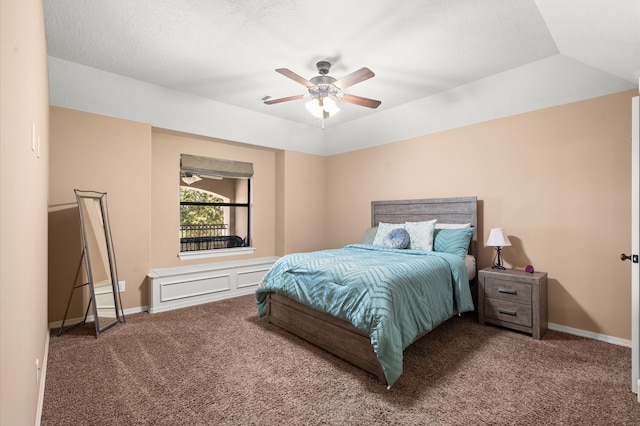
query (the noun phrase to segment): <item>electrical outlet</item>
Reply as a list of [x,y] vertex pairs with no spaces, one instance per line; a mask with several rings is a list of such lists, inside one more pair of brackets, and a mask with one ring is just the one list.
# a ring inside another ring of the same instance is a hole
[[125,286],[126,282],[124,281],[119,281],[118,285],[119,287],[119,292],[124,292],[125,290]]

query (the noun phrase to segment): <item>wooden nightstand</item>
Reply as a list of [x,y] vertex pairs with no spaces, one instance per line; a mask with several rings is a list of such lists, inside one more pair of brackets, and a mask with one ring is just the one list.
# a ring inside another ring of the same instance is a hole
[[489,267],[478,271],[478,302],[479,324],[489,323],[532,334],[533,339],[542,339],[548,327],[547,312],[547,273],[543,272],[528,273],[520,270],[500,270]]

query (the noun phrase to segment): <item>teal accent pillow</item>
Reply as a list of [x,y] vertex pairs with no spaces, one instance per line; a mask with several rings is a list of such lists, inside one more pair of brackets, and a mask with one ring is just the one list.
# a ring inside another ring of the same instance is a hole
[[371,227],[366,230],[362,240],[362,244],[365,244],[372,245],[375,239],[376,234],[378,229],[378,227]]
[[386,235],[383,240],[383,247],[393,249],[405,249],[409,245],[410,239],[409,233],[405,229],[401,228],[395,228]]
[[474,231],[474,228],[460,228],[458,229],[436,229],[434,235],[434,251],[455,254],[464,259],[464,258],[468,251],[470,241]]

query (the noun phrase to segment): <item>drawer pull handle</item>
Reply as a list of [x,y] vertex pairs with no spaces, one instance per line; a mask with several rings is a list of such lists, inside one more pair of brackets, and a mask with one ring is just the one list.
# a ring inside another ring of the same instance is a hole
[[499,313],[513,316],[517,316],[517,314],[516,310],[512,310],[500,308],[498,308],[498,311]]
[[500,293],[504,293],[513,295],[517,295],[517,291],[515,289],[507,288],[498,288],[498,292]]

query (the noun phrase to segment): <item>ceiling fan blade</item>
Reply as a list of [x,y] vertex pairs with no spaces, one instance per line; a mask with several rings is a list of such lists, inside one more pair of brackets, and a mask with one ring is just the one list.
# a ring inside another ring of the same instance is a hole
[[375,74],[369,69],[364,67],[334,82],[334,85],[344,90],[346,88],[362,81],[366,80],[375,76]]
[[340,101],[366,107],[376,109],[381,103],[381,101],[366,98],[358,96],[347,94],[343,94]]
[[302,77],[286,68],[280,68],[275,70],[277,72],[299,83],[308,87],[316,86],[314,84]]
[[295,95],[294,96],[284,97],[285,98],[270,99],[263,102],[268,105],[280,103],[294,100],[303,99],[305,95]]

